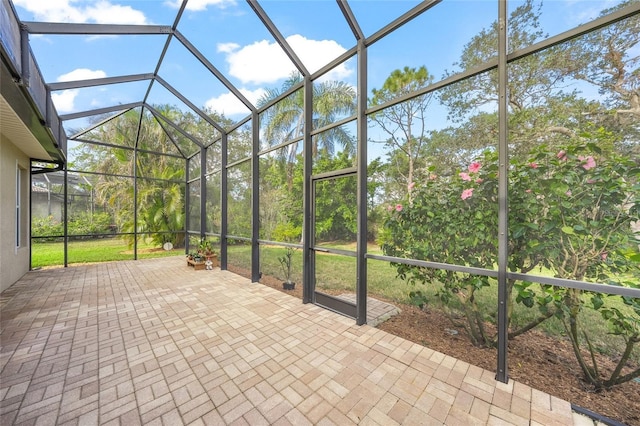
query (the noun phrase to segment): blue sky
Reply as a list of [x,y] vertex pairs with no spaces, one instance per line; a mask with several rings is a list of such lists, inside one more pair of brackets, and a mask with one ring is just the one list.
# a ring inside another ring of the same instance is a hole
[[[178,27],[179,31],[253,103],[268,89],[279,87],[295,68],[244,0],[190,0]],[[464,46],[474,34],[490,26],[497,16],[497,2],[485,0],[444,0],[394,34],[372,45],[368,53],[369,88],[380,87],[391,71],[406,65],[416,67],[425,65],[437,79],[458,60]],[[73,36],[31,35],[31,44],[46,82],[106,77],[153,72],[167,36]],[[355,40],[334,0],[264,0],[260,4],[309,70],[313,72],[355,45]],[[173,25],[180,0],[13,0],[21,20],[32,21]],[[207,106],[235,119],[245,117],[249,111],[174,38],[158,74],[199,107]],[[54,102],[60,114],[68,113],[138,101],[144,97],[150,83],[146,81],[109,86],[54,92]],[[596,16],[601,10],[618,2],[605,0],[565,1],[556,0],[543,2],[542,29],[551,35],[565,31]],[[367,37],[420,2],[414,1],[355,0],[348,2]],[[354,58],[336,68],[326,77],[356,85],[356,63]],[[148,103],[182,104],[158,84],[154,84]],[[522,2],[509,2],[510,11]]]

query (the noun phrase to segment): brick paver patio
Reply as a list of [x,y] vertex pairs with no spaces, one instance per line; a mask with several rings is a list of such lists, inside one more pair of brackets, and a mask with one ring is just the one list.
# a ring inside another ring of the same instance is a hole
[[30,272],[1,296],[0,409],[2,425],[16,424],[125,425],[235,424],[240,425],[281,424],[303,425],[484,424],[575,424],[569,403],[517,382],[498,383],[490,372],[368,326],[355,326],[355,321],[313,305],[303,305],[300,300],[226,271],[196,271],[187,267],[183,257],[119,262]]

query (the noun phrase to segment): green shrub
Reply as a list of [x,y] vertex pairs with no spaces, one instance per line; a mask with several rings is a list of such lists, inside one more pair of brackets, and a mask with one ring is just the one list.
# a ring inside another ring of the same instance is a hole
[[62,236],[64,232],[62,223],[54,219],[52,215],[45,217],[38,217],[32,218],[32,237],[51,237],[49,238],[36,238],[32,240],[34,243],[47,242],[52,242],[56,240],[55,236]]
[[[67,228],[68,235],[81,235],[85,236],[98,235],[113,234],[112,223],[112,217],[107,213],[95,213],[83,212],[70,217]],[[32,239],[34,243],[47,242],[53,242],[57,240],[57,237],[63,236],[64,232],[64,227],[62,222],[58,221],[51,215],[46,217],[37,217],[32,219],[32,237],[40,237]]]
[[[509,170],[509,271],[527,273],[536,268],[546,268],[559,278],[639,288],[640,267],[637,236],[631,225],[640,220],[640,170],[632,159],[602,151],[597,143],[577,143],[557,152],[542,145],[531,151],[528,161],[513,161]],[[389,214],[380,238],[384,253],[391,256],[489,269],[494,269],[497,259],[498,158],[496,152],[488,151],[464,171],[452,176],[432,176],[422,182],[410,183],[405,201],[389,207]],[[640,337],[640,298],[622,298],[627,309],[619,309],[609,303],[620,298],[563,287],[541,286],[539,292],[531,283],[508,281],[508,293],[515,292],[517,303],[538,311],[538,317],[520,330],[509,330],[511,338],[554,316],[561,321],[586,380],[600,390],[640,376],[640,369],[625,373],[623,369]],[[483,276],[404,264],[394,264],[400,277],[414,283],[430,283],[439,286],[438,296],[453,317],[462,317],[471,340],[477,346],[493,346],[496,338],[487,333],[483,322],[492,320],[491,313],[478,303],[479,290],[491,286],[490,278]],[[609,377],[596,363],[595,357],[583,358],[582,349],[592,354],[596,351],[590,335],[591,329],[581,314],[585,309],[598,311],[607,323],[611,333],[624,341],[625,348],[617,367]],[[598,142],[600,135],[585,135]]]

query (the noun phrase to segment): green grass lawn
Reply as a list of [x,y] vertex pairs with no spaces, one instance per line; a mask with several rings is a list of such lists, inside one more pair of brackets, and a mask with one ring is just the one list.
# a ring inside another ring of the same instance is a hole
[[[73,241],[68,244],[68,264],[89,263],[122,260],[132,260],[134,256],[133,251],[124,240],[117,238],[104,238],[100,239]],[[32,243],[32,268],[64,265],[64,247],[62,242]],[[138,244],[138,259],[172,256],[183,254],[185,249],[175,249],[168,251],[141,240]]]

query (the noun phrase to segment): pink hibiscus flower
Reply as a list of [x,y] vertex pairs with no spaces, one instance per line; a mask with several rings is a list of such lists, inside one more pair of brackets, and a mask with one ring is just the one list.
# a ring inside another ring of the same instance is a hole
[[398,212],[402,211],[403,207],[401,204],[397,204],[395,207],[395,210]]
[[408,185],[408,190],[412,190],[415,186],[415,182],[410,182]]
[[531,162],[530,164],[529,162],[529,166],[534,169],[537,169],[539,167],[537,163],[535,162]]
[[585,170],[589,170],[596,167],[596,163],[593,157],[591,156],[589,156],[585,158],[581,156],[579,159],[580,161],[584,161],[585,163],[581,165]]
[[556,156],[557,156],[557,158],[563,161],[566,161],[567,158],[566,153],[564,150],[562,150],[558,152]]
[[471,189],[466,189],[462,191],[461,198],[463,200],[465,200],[469,198],[473,195],[473,188],[469,188]]
[[482,165],[478,162],[474,162],[470,164],[468,168],[469,172],[474,173],[478,172],[480,170],[481,166]]
[[468,173],[464,172],[460,172],[462,173],[459,173],[460,178],[465,181],[470,181],[471,179],[471,178]]

